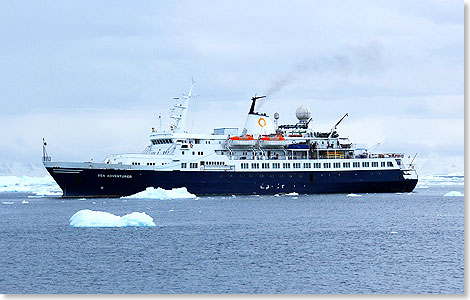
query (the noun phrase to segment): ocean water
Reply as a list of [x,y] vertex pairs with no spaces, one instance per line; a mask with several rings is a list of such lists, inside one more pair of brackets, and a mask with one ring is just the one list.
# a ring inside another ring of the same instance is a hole
[[[464,294],[464,197],[443,197],[450,191],[465,192],[462,184],[422,184],[411,194],[365,194],[355,197],[339,194],[330,195],[203,197],[195,199],[63,199],[57,196],[31,197],[32,194],[21,192],[0,192],[0,293],[151,293],[200,293],[367,294]],[[122,216],[134,212],[144,212],[153,218],[155,227],[75,228],[69,224],[70,217],[83,208]]]

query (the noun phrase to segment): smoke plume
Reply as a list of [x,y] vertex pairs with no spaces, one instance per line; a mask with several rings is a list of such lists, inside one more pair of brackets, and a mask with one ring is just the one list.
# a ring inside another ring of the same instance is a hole
[[264,92],[267,97],[258,102],[258,108],[262,106],[266,100],[303,77],[312,75],[317,77],[326,76],[330,76],[336,78],[340,77],[345,78],[352,74],[371,75],[376,76],[378,71],[383,70],[382,57],[382,52],[381,45],[377,43],[371,43],[363,46],[344,46],[338,51],[318,57],[306,59],[294,65],[291,71],[277,79],[273,80],[271,84]]

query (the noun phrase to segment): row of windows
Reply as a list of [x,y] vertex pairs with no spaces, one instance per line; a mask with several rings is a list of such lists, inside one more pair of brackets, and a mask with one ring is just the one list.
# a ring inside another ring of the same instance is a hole
[[[203,151],[199,151],[198,150],[197,155],[202,155],[200,156],[204,155]],[[192,155],[196,155],[196,152],[194,151],[192,151]],[[186,154],[184,153],[186,152],[182,151],[182,155]]]
[[157,140],[152,140],[152,144],[156,145],[159,144],[169,144],[173,143],[172,140],[173,139],[155,139]]
[[203,161],[202,160],[201,165],[209,165],[211,166],[224,165],[224,162],[216,161]]
[[[200,165],[207,165],[211,166],[224,165],[224,162],[203,161]],[[386,164],[388,168],[389,167],[393,167],[393,162],[381,162],[381,167],[385,167]],[[251,169],[260,169],[260,163],[251,163]],[[261,169],[270,169],[270,163],[261,163]],[[301,163],[292,163],[293,169],[301,169],[302,165]],[[271,165],[273,169],[280,169],[280,163],[272,163]],[[282,165],[284,169],[291,169],[291,163],[283,163]],[[249,163],[241,163],[241,169],[249,169]],[[312,165],[311,163],[303,163],[303,167],[306,169],[310,169]],[[341,168],[341,164],[342,163],[338,162],[333,163],[333,168]],[[342,165],[343,168],[350,168],[350,162],[343,162]],[[360,168],[361,164],[360,162],[353,162],[353,168]],[[323,169],[324,168],[331,168],[332,163],[323,163]],[[320,163],[313,163],[313,168],[321,168],[322,164]],[[362,162],[362,163],[362,167],[366,168],[370,166],[369,162]],[[190,163],[190,168],[198,168],[198,163]],[[372,167],[378,167],[378,162],[372,162]],[[181,163],[181,168],[187,168],[187,163]],[[147,163],[147,165],[155,165],[155,163]],[[136,164],[140,165],[140,163],[132,163],[133,165]]]
[[[350,168],[351,166],[350,162],[343,162],[342,164],[338,162],[333,163],[333,168]],[[381,167],[385,167],[387,164],[387,167],[393,167],[393,162],[381,162]],[[295,169],[301,169],[302,165],[301,163],[292,163],[292,167]],[[303,169],[308,169],[312,168],[312,163],[303,163]],[[282,163],[282,167],[285,169],[291,169],[291,163]],[[271,164],[267,163],[262,163],[261,165],[262,169],[269,169]],[[251,169],[259,169],[259,163],[251,163]],[[272,169],[280,169],[280,163],[272,163]],[[360,168],[361,164],[360,162],[353,162],[353,168]],[[249,169],[249,163],[242,163],[241,166],[242,169]],[[313,163],[313,168],[322,168],[322,163]],[[332,163],[323,163],[323,168],[332,168]],[[370,167],[370,162],[362,162],[362,163],[362,167],[366,168]],[[371,165],[373,167],[379,167],[378,162],[372,162]]]

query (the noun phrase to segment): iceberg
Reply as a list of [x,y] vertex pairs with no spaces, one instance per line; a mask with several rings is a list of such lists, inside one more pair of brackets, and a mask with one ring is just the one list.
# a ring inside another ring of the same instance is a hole
[[152,217],[151,217],[145,213],[139,212],[134,212],[125,215],[121,217],[107,212],[88,210],[90,209],[85,209],[77,212],[69,219],[70,226],[75,227],[151,227],[156,226],[154,222]]
[[62,196],[62,191],[56,183],[51,176],[38,177],[20,176],[0,176],[0,192],[13,192],[32,193],[38,196]]
[[451,191],[447,193],[443,196],[446,197],[464,197],[464,194],[458,191]]
[[164,199],[162,200],[171,199],[196,199],[196,195],[189,193],[185,187],[179,188],[175,188],[171,190],[167,190],[160,188],[156,189],[152,187],[148,187],[147,189],[143,191],[130,196],[122,197],[121,198],[144,199]]
[[463,186],[464,184],[464,174],[462,173],[449,173],[451,174],[435,175],[428,175],[420,177],[417,187],[424,186],[436,185],[445,186]]

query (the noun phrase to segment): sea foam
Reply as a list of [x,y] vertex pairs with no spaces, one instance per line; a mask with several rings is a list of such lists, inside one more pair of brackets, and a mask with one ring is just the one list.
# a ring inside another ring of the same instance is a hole
[[346,197],[360,197],[363,195],[353,194],[355,193],[351,193],[346,195],[348,196]]
[[85,209],[77,212],[70,218],[69,222],[72,227],[149,227],[156,226],[154,222],[152,217],[151,217],[145,213],[138,212],[134,212],[125,215],[121,217],[107,212],[88,210],[90,209]]
[[167,190],[160,188],[156,189],[152,187],[148,187],[147,189],[143,191],[130,196],[122,197],[122,198],[145,199],[196,199],[196,195],[189,193],[185,187],[179,188],[175,188],[171,190]]

